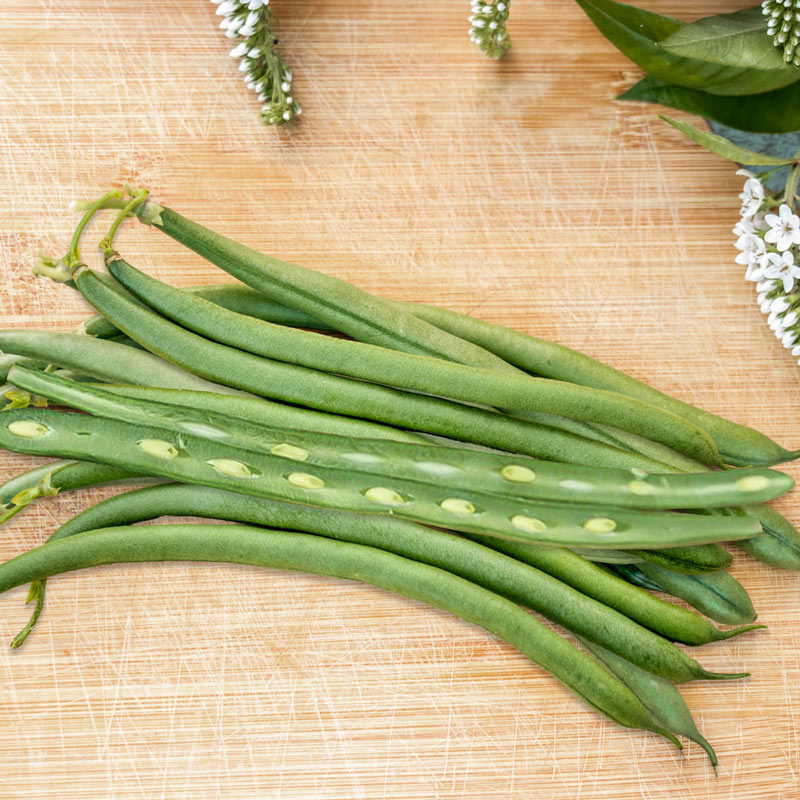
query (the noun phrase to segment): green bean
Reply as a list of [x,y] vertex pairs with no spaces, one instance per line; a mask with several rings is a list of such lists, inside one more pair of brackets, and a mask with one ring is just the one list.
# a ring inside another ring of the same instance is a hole
[[757,615],[748,594],[742,585],[727,572],[722,571],[705,574],[700,576],[677,573],[651,564],[640,564],[636,565],[615,565],[614,570],[635,584],[656,591],[660,591],[682,599],[713,620],[726,624],[743,624],[754,621]]
[[625,726],[652,730],[676,741],[673,736],[656,725],[639,700],[621,681],[511,601],[446,571],[370,547],[299,533],[271,530],[242,525],[153,525],[140,527],[121,527],[90,531],[37,547],[0,565],[0,592],[60,573],[105,564],[156,561],[188,561],[225,562],[299,571],[361,581],[442,609],[482,627],[512,645],[557,678],[595,709]]
[[[206,392],[181,391],[146,387],[103,385],[102,389],[122,396],[188,406],[195,409],[219,412],[258,423],[265,419],[258,406],[260,399],[230,396],[222,396]],[[625,561],[649,560],[675,570],[696,573],[715,571],[726,568],[732,560],[729,552],[718,545],[709,544],[683,548],[667,548],[657,551],[625,551]],[[593,560],[607,562],[610,554],[608,549],[587,554]],[[512,420],[495,414],[488,419]],[[310,426],[297,424],[293,427],[311,430]],[[524,433],[527,426],[523,422],[520,427]],[[377,438],[370,432],[369,437]],[[385,438],[398,438],[392,435]],[[517,438],[518,446],[522,439]],[[518,452],[524,448],[516,447]],[[342,418],[333,418],[345,422]],[[350,432],[342,431],[347,436]],[[317,430],[326,430],[321,427]]]
[[[509,554],[557,578],[605,604],[613,607],[668,638],[690,644],[703,644],[743,632],[752,628],[722,633],[700,618],[682,608],[674,606],[637,589],[571,552],[558,548],[521,545],[518,551],[512,549]],[[133,473],[122,473],[115,468],[82,462],[52,462],[13,479],[0,489],[0,501],[7,503],[19,492],[30,488],[51,473],[60,473],[51,480],[52,485],[63,491],[120,479],[133,480],[147,478]],[[103,517],[98,515],[116,510],[113,499],[88,510],[64,525],[57,535],[65,535],[76,530],[83,519],[93,519],[97,527],[120,523],[113,516]],[[327,510],[320,512],[312,507],[296,506],[304,512],[320,520],[336,519],[345,513]],[[142,493],[146,509],[156,508],[160,492],[153,495]],[[223,490],[203,490],[197,496],[211,498]],[[196,487],[184,487],[190,492],[197,492]],[[355,520],[362,520],[360,515],[348,515]],[[488,545],[493,543],[488,537],[482,540]],[[324,533],[326,529],[322,527],[315,532]],[[196,505],[194,511],[200,511],[200,505]],[[118,497],[128,497],[132,492]]]
[[[249,287],[240,284],[228,283],[186,287],[183,291],[197,295],[235,312],[265,319],[270,322],[295,327],[301,327],[326,330],[328,326],[302,313],[270,301],[262,295]],[[101,314],[95,314],[82,323],[78,331],[87,335],[108,338],[118,334],[119,330]]]
[[[257,394],[342,414],[375,420],[394,425],[507,450],[525,448],[525,452],[542,458],[569,461],[571,452],[578,448],[581,460],[590,460],[599,466],[616,466],[616,458],[622,458],[625,465],[657,470],[658,464],[647,458],[632,456],[624,451],[502,415],[453,402],[366,383],[265,359],[211,342],[127,301],[104,285],[88,277],[82,282],[84,287],[91,284],[91,294],[98,306],[102,297],[103,312],[116,324],[151,351],[200,374]],[[80,344],[84,348],[99,341],[82,335]],[[97,352],[94,360],[102,359],[103,353]],[[0,333],[0,349],[6,334]],[[16,349],[22,349],[24,344],[16,342]]]
[[[563,382],[505,373],[500,377],[495,371],[385,349],[373,345],[333,338],[312,332],[275,325],[231,312],[203,299],[165,285],[146,276],[116,256],[108,261],[108,269],[129,290],[152,307],[180,324],[217,341],[267,358],[374,382],[471,403],[547,413],[584,422],[606,422],[613,418],[615,426],[660,442],[709,464],[721,464],[712,440],[698,428],[673,414],[614,393],[590,389]],[[107,287],[96,280],[88,268],[79,268],[75,274],[76,285],[88,301],[125,330],[109,313],[106,305],[114,296]]]
[[627,583],[618,576],[570,551],[549,547],[535,547],[496,538],[467,533],[467,537],[546,572],[583,593],[615,609],[644,626],[669,639],[691,645],[700,645],[725,639],[762,626],[747,626],[727,631],[720,631],[698,614],[655,597],[645,590]]
[[762,527],[764,534],[753,538],[748,546],[736,545],[752,557],[762,562],[775,567],[787,569],[800,570],[800,534],[794,526],[780,514],[769,507],[764,505],[758,505],[747,508],[746,512],[757,519]]
[[684,736],[700,745],[706,752],[716,772],[718,760],[712,746],[699,732],[689,709],[680,693],[669,680],[651,674],[616,654],[580,637],[581,643],[606,667],[629,687],[661,725],[672,733]]
[[788,451],[764,435],[748,427],[728,420],[667,395],[632,377],[595,359],[564,346],[517,331],[437,307],[415,304],[413,314],[433,325],[493,352],[504,360],[528,372],[558,380],[564,380],[595,388],[622,393],[672,412],[692,422],[705,430],[714,438],[725,461],[735,465],[757,465],[766,466],[797,458],[799,451]]
[[145,386],[133,386],[109,384],[91,384],[96,388],[121,397],[177,406],[184,406],[195,411],[220,414],[261,425],[268,424],[273,427],[287,428],[371,439],[381,439],[408,442],[429,442],[427,436],[372,422],[272,402],[259,397],[221,395],[216,393]]
[[[450,395],[442,386],[455,386],[454,399],[486,401],[485,388],[462,384],[470,379],[470,373],[451,362],[442,365],[441,359],[423,361],[398,351],[287,329],[285,324],[296,312],[273,305],[272,315],[278,317],[278,325],[259,322],[246,312],[260,309],[261,305],[251,299],[239,303],[244,313],[236,313],[224,304],[236,305],[237,298],[220,291],[206,298],[206,293],[174,289],[148,277],[115,256],[109,259],[109,269],[135,297],[174,321],[215,341],[281,361],[295,363],[330,372],[437,395]],[[658,460],[661,445],[607,427],[575,420],[555,414],[529,410],[513,412],[532,421],[616,446],[627,436],[626,446],[634,439],[639,446],[639,451]],[[509,365],[499,365],[499,372],[512,371],[518,379],[524,374]],[[437,365],[455,375],[456,380],[446,380],[447,376],[438,374]],[[478,378],[485,384],[488,378],[486,374],[476,376],[473,370],[472,383]]]
[[[264,318],[269,322],[297,327],[327,328],[324,324],[316,321],[300,312],[278,305],[246,286],[234,284],[222,284],[186,288],[181,291],[196,295],[237,313]],[[621,437],[628,443],[635,442],[634,449],[644,454],[652,454],[653,460],[658,461],[662,446],[631,434],[625,434],[605,426],[591,425],[551,414],[529,412],[520,414],[525,418],[549,427],[553,427],[617,447]],[[121,332],[101,315],[97,314],[83,324],[83,332],[108,338]],[[673,451],[669,451],[673,459],[678,455]]]
[[161,384],[169,387],[230,393],[230,388],[207,382],[151,354],[121,344],[79,334],[29,330],[0,330],[0,351],[33,358],[91,374],[100,379],[120,383],[128,382],[148,385]]
[[191,435],[84,415],[32,408],[2,412],[0,416],[0,446],[17,452],[83,460],[96,459],[128,470],[186,482],[234,490],[251,495],[373,514],[389,514],[446,528],[480,532],[528,542],[620,549],[631,547],[658,548],[748,537],[759,532],[758,522],[748,517],[719,518],[669,512],[642,512],[608,506],[535,502],[474,491],[454,493],[447,487],[439,487],[434,476],[426,480],[386,479],[362,471],[314,467],[308,469],[285,453],[274,455],[239,448]]
[[[596,466],[635,467],[663,473],[674,469],[686,472],[703,471],[705,467],[665,448],[660,449],[657,455],[658,462],[632,453],[628,457],[620,448],[602,448],[584,439],[563,435],[552,429],[541,428],[535,442],[529,442],[535,429],[519,420],[496,414],[474,413],[471,423],[465,418],[464,430],[479,431],[480,435],[474,437],[478,442],[505,450],[524,453],[549,459]],[[765,506],[751,507],[747,511],[758,518],[763,528],[763,535],[746,540],[739,546],[754,558],[775,567],[795,570],[800,569],[800,534],[785,518]],[[245,307],[254,315],[269,321],[291,321],[291,313],[247,287],[232,286],[242,296],[242,306],[232,309],[244,312]],[[700,565],[704,569],[718,570],[726,566],[717,552],[718,560]],[[643,449],[640,441],[632,446],[639,455]],[[310,326],[309,320],[300,317],[296,323]],[[462,407],[454,405],[454,414],[463,414]],[[458,437],[458,433],[451,431],[443,434]],[[148,390],[130,388],[131,392]],[[411,310],[417,307],[408,303]],[[622,432],[614,431],[616,437]],[[631,444],[631,434],[627,438]],[[667,565],[676,568],[677,564]]]
[[[741,544],[733,543],[753,558],[776,568],[800,570],[800,532],[780,514],[767,506],[758,504],[744,509],[717,510],[713,512],[718,514],[735,513],[746,513],[758,519],[762,527],[762,534]],[[675,472],[689,472],[693,473],[706,470],[705,466],[663,449],[658,455],[664,465],[660,471]],[[724,569],[727,565],[721,562],[715,569]],[[663,564],[669,568],[676,568],[672,565]]]
[[400,520],[357,515],[292,504],[259,500],[228,492],[178,484],[173,484],[119,495],[89,509],[71,520],[54,533],[51,541],[97,528],[125,525],[166,516],[193,516],[240,522],[267,527],[301,531],[377,548],[444,569],[539,612],[568,629],[606,646],[645,668],[676,682],[716,677],[664,639],[619,613],[584,595],[545,573],[476,543],[436,530]]
[[5,383],[9,372],[15,364],[21,364],[28,367],[36,369],[43,369],[48,366],[48,363],[43,361],[25,358],[14,354],[4,354],[0,356],[0,383]]
[[716,544],[704,544],[691,547],[680,547],[657,550],[631,550],[627,551],[645,561],[664,568],[691,575],[715,572],[728,567],[732,562],[732,557],[728,551]]
[[156,227],[237,278],[285,306],[299,310],[358,340],[414,354],[441,358],[459,363],[512,372],[517,372],[500,358],[458,337],[446,333],[391,305],[389,301],[379,298],[336,277],[271,258],[239,244],[152,202],[148,202],[136,210],[139,219]]
[[[460,404],[327,376],[323,376],[323,389],[335,397],[343,394],[357,398],[367,407],[375,407],[379,398],[383,416],[396,424],[454,439],[464,439],[479,445],[567,462],[573,453],[583,463],[598,466],[617,466],[655,471],[660,471],[661,465],[646,458],[615,448],[494,412]],[[94,351],[97,340],[90,337],[64,333],[53,334],[43,342],[36,332],[0,332],[0,347],[41,353],[50,358],[70,350],[72,344],[80,344],[80,357],[106,373],[115,372],[117,380],[127,383],[144,378],[127,369],[126,352],[120,346],[106,342]],[[260,372],[262,392],[284,395],[273,374]],[[152,395],[153,387],[109,386],[110,391],[131,396]],[[250,406],[255,413],[255,403],[264,403],[263,412],[268,418],[279,410],[262,398],[230,395],[238,399],[251,401]],[[209,397],[219,393],[207,390],[192,393],[192,404],[199,408],[204,406],[199,399],[201,395]],[[303,382],[303,388],[316,394],[313,382]],[[169,402],[168,392],[159,389],[160,399]],[[250,418],[241,411],[243,404],[233,415]],[[305,379],[318,374],[308,370]],[[170,382],[167,375],[160,383]],[[220,371],[220,378],[225,380],[225,373]],[[368,393],[365,401],[361,391]],[[198,344],[205,341],[197,337]]]
[[[800,570],[800,533],[784,518],[771,509],[760,507],[748,511],[760,518],[765,534],[737,545],[754,558],[775,567]],[[217,289],[221,292],[215,299],[214,293],[204,294],[198,290],[199,294],[229,309],[274,323],[319,329],[325,328],[324,323],[317,322],[303,314],[275,303],[249,287],[232,285],[229,290],[241,302],[238,306],[224,299],[227,286],[202,288]],[[484,346],[491,343],[493,333],[499,332],[502,336],[507,329],[441,308],[411,303],[400,303],[403,308],[433,324],[447,328],[449,332],[463,337],[486,336],[475,341]],[[705,469],[703,465],[664,449],[653,450],[655,443],[650,442],[650,451],[656,460],[686,472],[692,472]],[[627,433],[626,440],[619,443],[631,446],[635,452],[641,453],[645,444]],[[533,347],[541,341],[518,332],[508,331],[510,338],[523,337],[518,341],[527,342],[530,338]],[[656,399],[655,390],[640,383],[647,394],[639,399]],[[568,371],[554,373],[554,377],[566,380],[574,380],[574,376]],[[555,344],[554,356],[576,352]],[[619,373],[612,368],[601,365],[610,379]],[[600,388],[614,389],[615,383],[590,384]],[[550,374],[536,369],[530,369],[537,374]],[[592,367],[600,362],[589,359]],[[615,437],[620,438],[620,431],[613,431]],[[671,409],[675,411],[686,404],[681,404]],[[733,431],[743,426],[734,426]],[[625,376],[630,381],[639,382]]]
[[[800,534],[789,522],[775,512],[763,508],[749,510],[761,519],[764,535],[746,541],[744,548],[749,555],[773,566],[791,569],[800,569]],[[231,292],[240,295],[242,306],[227,305],[234,310],[252,315],[264,320],[320,328],[325,326],[322,322],[317,324],[297,311],[297,319],[292,320],[292,312],[246,287],[233,285]],[[505,329],[442,309],[412,304],[404,304],[407,309],[427,317],[428,321],[451,325],[451,330],[464,335],[463,325],[470,329],[492,332],[495,328],[501,332]],[[593,449],[585,443],[566,437],[564,443],[585,448],[584,459],[570,447],[560,448],[567,455],[560,458],[558,448],[543,450],[537,448],[521,450],[527,453],[557,460],[569,460],[573,463],[586,463],[595,465],[634,466],[628,463],[618,450],[611,451],[616,458],[611,462],[598,461]],[[656,459],[683,471],[696,471],[705,467],[684,458],[676,459],[677,454],[665,450],[658,453]],[[492,431],[495,438],[487,443],[508,450],[513,450],[513,437],[505,438],[500,431]],[[642,443],[638,442],[632,446],[637,453],[642,451]],[[497,425],[499,420],[484,417],[484,422]],[[652,464],[642,467],[642,459],[635,459],[641,468],[652,469]],[[544,431],[556,439],[553,431]],[[616,372],[609,367],[611,376]],[[207,299],[215,300],[210,294]]]
[[62,460],[44,464],[14,477],[0,487],[0,525],[5,523],[38,498],[55,495],[61,492],[122,480],[143,479],[121,468],[99,464]]
[[[616,370],[577,352],[549,342],[431,307],[424,310],[430,321],[424,319],[422,308],[412,315],[401,306],[371,295],[337,278],[270,258],[211,231],[167,208],[148,202],[138,213],[140,220],[153,225],[273,300],[304,312],[359,340],[407,352],[437,356],[461,363],[493,369],[508,369],[486,358],[485,353],[492,352],[504,366],[511,363],[535,374],[626,394],[659,408],[668,408],[677,415],[695,423],[715,437],[726,459],[737,465],[766,465],[796,458],[799,453],[789,451],[756,431],[726,420],[670,397]],[[470,343],[479,349],[467,352],[462,343]]]
[[769,500],[792,486],[794,481],[787,475],[769,470],[732,470],[691,475],[655,476],[645,473],[570,466],[528,458],[468,450],[435,444],[407,443],[349,437],[251,423],[222,414],[132,398],[123,399],[100,389],[21,367],[13,367],[9,379],[13,385],[58,403],[106,418],[132,423],[162,427],[177,433],[184,432],[241,448],[276,454],[315,467],[364,471],[391,479],[426,480],[433,476],[439,486],[458,491],[479,491],[518,499],[573,502],[655,510],[732,505],[740,502]]

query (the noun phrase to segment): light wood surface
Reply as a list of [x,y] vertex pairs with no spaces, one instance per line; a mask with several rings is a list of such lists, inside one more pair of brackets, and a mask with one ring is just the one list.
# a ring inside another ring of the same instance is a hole
[[[119,0],[3,0],[0,44],[0,320],[5,327],[70,329],[88,313],[77,295],[29,275],[38,248],[63,251],[75,220],[66,210],[69,201],[127,179],[194,218],[253,246],[341,277],[389,297],[437,303],[575,346],[684,399],[758,428],[789,446],[800,447],[800,369],[767,329],[731,247],[740,183],[732,167],[686,142],[654,117],[657,109],[612,101],[638,75],[568,0],[516,2],[510,26],[515,48],[502,63],[489,62],[467,41],[467,2],[275,1],[277,28],[305,112],[300,123],[282,130],[263,128],[208,1],[130,3]],[[656,736],[621,729],[587,708],[525,658],[486,633],[440,612],[355,583],[231,566],[171,564],[103,568],[53,579],[43,620],[21,650],[0,649],[0,794],[2,798],[150,799],[395,798],[789,800],[800,797],[798,575],[776,571],[737,555],[733,571],[748,588],[768,630],[699,650],[709,668],[748,668],[753,677],[739,682],[689,684],[684,693],[721,760],[717,779],[699,748],[688,743],[683,758]],[[133,262],[178,285],[218,280],[219,272],[160,235],[130,225],[119,244]],[[114,490],[66,495],[38,503],[1,532],[0,557],[5,559],[44,540],[62,520]],[[28,617],[22,587],[1,597],[0,639],[8,641]],[[737,7],[737,3],[649,0],[649,8],[686,19]],[[33,459],[3,454],[0,478],[31,466]],[[800,491],[778,505],[800,521]]]

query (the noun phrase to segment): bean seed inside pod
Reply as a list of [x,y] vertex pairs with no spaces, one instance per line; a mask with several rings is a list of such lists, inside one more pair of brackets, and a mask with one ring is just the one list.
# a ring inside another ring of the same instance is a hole
[[318,489],[325,486],[324,480],[317,476],[307,473],[295,472],[286,476],[286,480],[291,484],[300,488],[309,489]]
[[392,489],[384,487],[374,487],[367,489],[364,493],[365,497],[371,501],[377,503],[384,505],[394,506],[403,504],[405,501],[402,495]]
[[463,515],[475,514],[476,510],[475,506],[470,501],[460,498],[447,498],[439,504],[442,509],[451,513]]
[[8,426],[8,430],[13,434],[22,438],[31,439],[36,439],[45,436],[50,430],[47,426],[39,422],[32,420],[14,420]]
[[145,439],[137,442],[137,446],[141,448],[144,452],[153,457],[164,460],[172,460],[178,457],[179,451],[175,445],[167,441],[156,439]]
[[294,445],[287,443],[281,443],[273,446],[270,451],[274,455],[298,461],[306,461],[309,455],[308,451]]
[[548,529],[548,525],[540,519],[522,515],[515,515],[510,521],[512,525],[522,531],[530,533],[543,533]]
[[504,466],[500,471],[502,476],[509,481],[523,483],[529,483],[535,481],[536,475],[534,471],[524,466],[511,464]]
[[587,532],[594,533],[610,533],[617,529],[617,523],[613,519],[601,517],[594,517],[586,520],[582,526]]
[[737,487],[743,491],[751,492],[761,491],[768,487],[770,482],[768,478],[762,475],[753,475],[743,477],[736,482]]
[[253,477],[253,472],[250,467],[242,462],[230,459],[220,458],[222,459],[212,459],[206,462],[209,465],[216,471],[228,477],[237,478],[248,478]]

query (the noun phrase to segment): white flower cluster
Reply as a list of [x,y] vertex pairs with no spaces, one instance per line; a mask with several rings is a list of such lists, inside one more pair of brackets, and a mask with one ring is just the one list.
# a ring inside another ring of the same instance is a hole
[[211,0],[217,7],[216,14],[224,17],[220,25],[227,37],[240,40],[229,55],[240,60],[239,70],[245,73],[244,81],[249,88],[257,92],[259,100],[264,104],[261,110],[261,116],[266,125],[282,124],[301,114],[301,108],[292,95],[292,74],[283,60],[274,49],[277,41],[273,36],[271,12],[268,6],[269,0]]
[[762,0],[762,13],[767,19],[767,34],[772,37],[774,45],[783,50],[785,61],[800,68],[800,0]]
[[481,50],[491,57],[496,59],[502,56],[510,47],[511,43],[506,30],[506,24],[509,14],[509,0],[493,0],[489,2],[481,2],[481,0],[472,0],[472,15],[468,18],[472,26],[469,31],[471,40],[477,44]]
[[768,315],[769,326],[786,349],[791,348],[793,356],[800,357],[800,256],[800,218],[787,203],[780,204],[777,214],[768,212],[776,203],[767,195],[760,180],[747,170],[741,169],[736,173],[747,177],[741,195],[741,219],[732,230],[737,237],[736,247],[740,251],[735,260],[746,268],[745,278],[756,283],[759,304],[762,312]]

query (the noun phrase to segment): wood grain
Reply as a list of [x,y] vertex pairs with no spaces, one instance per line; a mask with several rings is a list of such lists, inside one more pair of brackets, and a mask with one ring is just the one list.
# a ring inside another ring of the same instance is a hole
[[[70,329],[88,313],[78,296],[29,276],[37,248],[61,252],[74,225],[67,203],[127,179],[186,213],[257,248],[326,271],[386,296],[438,303],[576,346],[685,399],[753,426],[791,446],[800,447],[798,366],[767,329],[732,254],[739,180],[728,165],[686,142],[655,118],[655,108],[614,102],[613,94],[636,79],[636,70],[599,36],[574,2],[533,0],[513,8],[513,52],[499,64],[484,59],[467,40],[466,2],[275,2],[281,44],[295,71],[303,121],[283,131],[263,128],[208,2],[126,3],[116,0],[4,0],[0,45],[0,306],[3,326]],[[694,744],[681,757],[655,736],[629,732],[602,719],[511,648],[441,612],[357,584],[239,567],[178,564],[103,568],[54,579],[39,628],[19,652],[0,648],[0,760],[3,798],[111,799],[466,798],[785,800],[798,797],[800,680],[796,626],[800,579],[737,556],[733,572],[746,584],[769,630],[700,650],[699,658],[712,668],[747,667],[753,676],[741,682],[689,685],[685,694],[721,759],[718,779]],[[120,246],[133,261],[180,285],[218,280],[216,270],[152,231],[128,228]],[[69,495],[39,503],[2,530],[1,559],[43,541],[58,523],[114,489]],[[28,617],[22,588],[3,596],[0,638],[10,639]],[[688,19],[702,15],[694,2],[649,0],[652,9]],[[2,479],[30,466],[33,460],[7,454],[0,470]],[[778,504],[791,518],[800,519],[800,492]],[[731,10],[723,0],[705,0],[702,13]]]

